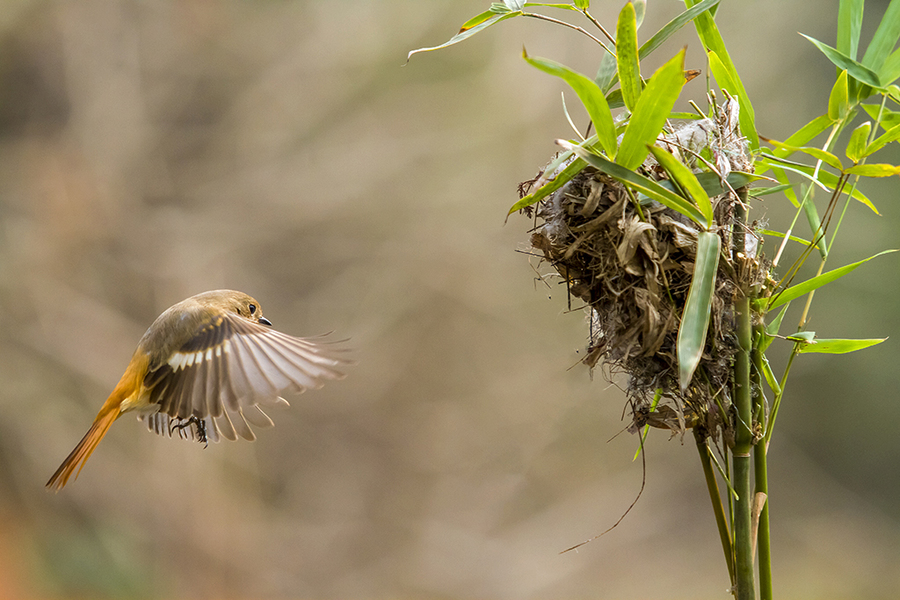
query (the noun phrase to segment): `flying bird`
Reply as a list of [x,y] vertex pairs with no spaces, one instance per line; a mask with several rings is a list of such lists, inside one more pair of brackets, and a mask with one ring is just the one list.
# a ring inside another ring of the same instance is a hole
[[122,377],[100,410],[89,430],[45,485],[56,492],[63,488],[73,475],[77,477],[89,457],[115,420],[125,413],[134,411],[150,430],[170,437],[177,431],[180,437],[204,442],[256,438],[250,426],[267,427],[274,425],[264,409],[289,405],[281,394],[319,388],[328,380],[342,379],[344,375],[339,369],[354,363],[342,355],[347,350],[319,337],[299,338],[276,331],[255,299],[245,293],[229,290],[215,290],[195,295],[171,307],[160,315],[143,335]]

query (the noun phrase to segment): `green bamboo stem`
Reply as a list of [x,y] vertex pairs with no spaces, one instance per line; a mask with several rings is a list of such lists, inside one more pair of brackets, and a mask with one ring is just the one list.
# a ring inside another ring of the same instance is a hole
[[737,591],[736,600],[754,600],[755,596],[753,555],[752,548],[752,511],[753,491],[751,485],[751,462],[752,434],[751,429],[753,413],[750,374],[751,328],[749,296],[744,295],[736,303],[739,351],[736,357],[734,370],[735,388],[734,396],[737,415],[735,426],[735,443],[732,461],[733,467],[733,484],[738,496],[734,503],[734,520],[733,525]]
[[758,556],[759,562],[758,566],[760,595],[760,600],[771,600],[773,593],[771,563],[771,550],[769,520],[769,508],[767,482],[767,445],[761,441],[754,446],[754,468],[756,492],[766,494],[765,502],[760,513],[758,525]]
[[[772,600],[773,591],[772,578],[771,542],[770,538],[767,470],[767,452],[768,446],[764,440],[758,440],[754,448],[754,464],[755,488],[757,495],[763,494],[765,499],[764,503],[761,509],[757,526],[758,548],[757,554],[758,560],[758,571],[760,600]],[[758,348],[754,347],[752,353],[754,369],[752,373],[752,378],[754,385],[759,391],[755,408],[756,419],[765,432],[766,420],[766,411],[765,400],[762,390],[762,367],[763,357]],[[764,327],[757,324],[754,333],[754,339],[761,339]]]
[[734,559],[732,542],[727,520],[722,503],[717,482],[710,455],[709,447],[705,437],[698,427],[694,429],[695,438],[716,522],[720,537],[732,587],[735,585]]
[[[751,379],[752,322],[748,290],[742,289],[735,305],[737,325],[738,351],[735,358],[734,371],[734,401],[736,410],[735,437],[732,461],[733,467],[732,483],[738,495],[734,503],[733,525],[736,585],[736,600],[755,600],[755,587],[752,521],[753,490],[751,484],[751,462],[753,410]],[[744,251],[745,227],[747,219],[746,188],[738,191],[740,200],[735,206],[735,222],[733,234],[733,243],[736,253]]]

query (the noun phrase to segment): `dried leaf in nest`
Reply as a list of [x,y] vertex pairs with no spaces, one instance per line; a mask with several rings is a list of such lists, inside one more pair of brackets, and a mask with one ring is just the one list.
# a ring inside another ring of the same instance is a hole
[[[682,429],[701,422],[714,436],[716,427],[727,430],[719,406],[729,409],[731,392],[730,367],[736,351],[734,305],[737,290],[768,285],[768,264],[760,257],[737,257],[732,242],[735,196],[729,192],[711,199],[715,220],[714,229],[722,238],[725,258],[720,258],[707,340],[698,369],[687,392],[679,390],[676,344],[678,328],[690,286],[700,226],[681,214],[644,198],[639,212],[622,184],[589,166],[537,205],[538,230],[532,235],[532,244],[566,281],[571,295],[584,301],[590,313],[590,341],[584,363],[592,369],[600,362],[612,373],[623,372],[629,376],[628,393],[636,410],[646,410],[655,391],[661,390],[665,403],[654,413],[668,428]],[[712,163],[723,178],[731,171],[752,169],[746,143],[737,130],[736,103],[721,108],[719,120],[690,121],[661,136],[658,144],[696,171]],[[640,170],[658,181],[667,177],[651,155]]]

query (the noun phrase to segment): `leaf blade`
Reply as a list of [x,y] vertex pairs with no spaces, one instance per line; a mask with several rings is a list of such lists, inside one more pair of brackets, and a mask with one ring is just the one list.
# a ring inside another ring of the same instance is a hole
[[877,345],[887,340],[889,338],[875,338],[871,339],[817,339],[810,343],[800,344],[799,353],[814,353],[843,354],[856,351]]
[[638,53],[636,15],[632,2],[627,2],[619,14],[617,24],[616,37],[616,51],[619,80],[626,108],[633,113],[635,109],[642,90]]
[[713,232],[703,231],[698,234],[697,255],[690,287],[684,309],[683,318],[677,335],[677,353],[679,373],[679,381],[682,391],[686,391],[702,356],[705,345],[711,311],[711,304],[714,291],[721,242],[719,236]]
[[863,264],[879,256],[899,251],[895,249],[890,249],[878,253],[865,259],[838,268],[819,275],[800,283],[787,288],[781,293],[771,298],[768,304],[768,311],[782,305],[821,287],[851,272]]
[[641,96],[629,122],[616,155],[616,162],[627,169],[635,169],[643,162],[649,152],[647,146],[654,144],[664,125],[685,82],[683,68],[685,52],[683,48],[679,53],[658,69],[648,83],[647,88]]

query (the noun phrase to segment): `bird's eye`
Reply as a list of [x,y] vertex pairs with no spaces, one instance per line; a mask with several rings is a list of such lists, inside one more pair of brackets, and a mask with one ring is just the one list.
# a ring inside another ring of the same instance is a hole
[[257,308],[255,304],[249,304],[248,307],[248,309],[251,315],[255,314]]

